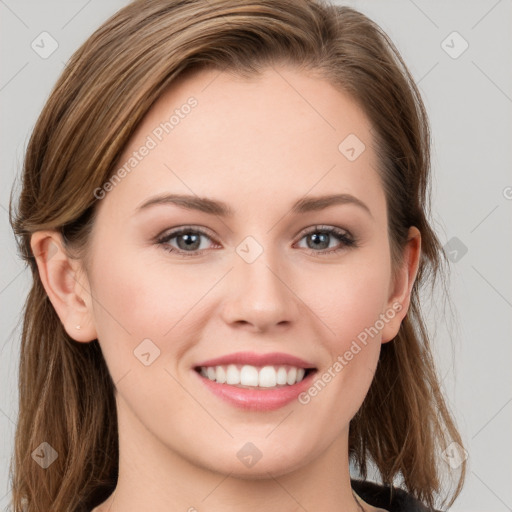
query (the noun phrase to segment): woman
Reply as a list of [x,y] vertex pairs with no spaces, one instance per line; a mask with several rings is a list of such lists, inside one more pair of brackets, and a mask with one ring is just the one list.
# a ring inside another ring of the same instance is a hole
[[[428,221],[429,127],[420,94],[395,47],[377,25],[355,10],[307,0],[205,1],[144,0],[130,3],[99,28],[71,58],[36,124],[25,157],[22,192],[11,220],[22,255],[32,268],[33,284],[25,309],[20,368],[20,399],[13,472],[14,511],[256,510],[389,511],[432,510],[442,490],[443,450],[462,441],[441,393],[420,309],[419,288],[441,272],[443,260],[439,242]],[[466,465],[461,462],[456,490],[445,498],[451,505],[462,488]],[[366,481],[369,464],[378,470],[382,484]],[[350,478],[349,462],[357,465],[363,480]]]

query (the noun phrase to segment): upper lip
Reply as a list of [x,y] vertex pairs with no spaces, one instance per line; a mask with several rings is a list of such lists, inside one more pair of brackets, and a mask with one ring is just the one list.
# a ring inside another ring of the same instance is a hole
[[260,354],[253,352],[237,352],[198,363],[195,367],[207,367],[234,364],[258,366],[265,366],[270,365],[274,366],[283,365],[287,365],[306,369],[310,368],[315,369],[314,365],[298,357],[283,353],[273,352],[275,353]]

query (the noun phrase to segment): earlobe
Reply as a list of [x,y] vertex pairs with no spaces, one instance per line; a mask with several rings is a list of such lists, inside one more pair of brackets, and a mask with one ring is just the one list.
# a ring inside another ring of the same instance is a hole
[[56,231],[39,231],[32,234],[31,239],[31,248],[36,260],[41,281],[52,304],[68,335],[76,341],[83,342],[93,341],[97,337],[93,322],[91,297],[87,280],[80,267],[80,262],[69,257],[64,247],[61,234]]
[[421,253],[421,232],[414,226],[409,228],[407,244],[404,248],[402,265],[395,275],[390,291],[390,295],[385,313],[387,318],[389,319],[382,330],[382,344],[391,341],[397,335],[401,324],[409,309],[412,289],[418,272]]

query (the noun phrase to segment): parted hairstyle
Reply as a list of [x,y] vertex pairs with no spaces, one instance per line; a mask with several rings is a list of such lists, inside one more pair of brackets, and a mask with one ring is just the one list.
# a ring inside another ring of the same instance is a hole
[[[440,386],[419,299],[420,288],[446,277],[446,258],[430,222],[430,130],[427,115],[417,86],[393,43],[377,24],[355,9],[317,0],[136,0],[117,12],[87,39],[66,65],[38,119],[27,146],[16,205],[11,191],[10,218],[20,255],[31,268],[33,281],[24,307],[19,370],[19,409],[11,468],[13,512],[36,512],[89,510],[107,498],[116,486],[119,456],[115,388],[97,340],[79,344],[67,334],[43,286],[30,244],[31,235],[38,230],[56,230],[62,234],[68,253],[87,261],[88,245],[98,200],[93,192],[112,176],[122,152],[147,111],[184,71],[198,69],[216,69],[251,78],[270,66],[286,64],[328,81],[351,97],[363,110],[371,122],[380,175],[386,196],[391,253],[394,269],[399,264],[410,226],[416,226],[422,234],[422,254],[409,309],[394,340],[382,345],[375,376],[361,407],[349,425],[349,454],[364,479],[373,463],[385,485],[401,479],[401,486],[432,508],[440,496],[451,505],[462,489],[466,470],[465,462],[458,468],[456,489],[445,493],[442,468],[449,468],[440,455],[451,442],[463,443]],[[58,458],[44,471],[30,455],[45,440],[58,452]]]

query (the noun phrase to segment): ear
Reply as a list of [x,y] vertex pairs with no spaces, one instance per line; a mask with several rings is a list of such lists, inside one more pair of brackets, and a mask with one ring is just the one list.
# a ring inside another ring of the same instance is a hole
[[64,247],[61,233],[54,231],[39,231],[32,234],[31,239],[31,247],[36,260],[40,277],[47,294],[67,333],[74,340],[80,342],[88,342],[97,338],[96,332],[93,321],[91,296],[88,280],[79,260],[70,258]]
[[408,235],[408,239],[403,254],[403,261],[401,267],[397,270],[390,287],[390,292],[386,310],[384,314],[387,320],[382,331],[382,343],[390,341],[397,335],[401,324],[408,311],[410,304],[410,297],[413,285],[416,278],[420,260],[421,250],[421,232],[415,227],[410,227]]

